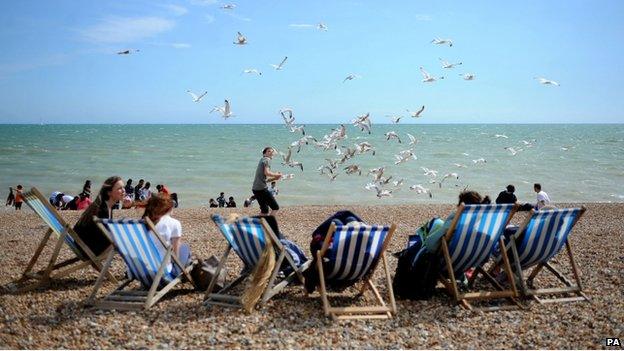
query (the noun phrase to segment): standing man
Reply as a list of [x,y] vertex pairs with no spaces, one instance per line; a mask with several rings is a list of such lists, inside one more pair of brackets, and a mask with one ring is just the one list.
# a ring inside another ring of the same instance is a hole
[[[252,187],[252,191],[260,207],[260,215],[275,215],[279,209],[279,206],[274,197],[268,189],[267,183],[280,179],[283,175],[279,172],[272,172],[270,169],[270,162],[276,151],[271,147],[265,147],[262,152],[262,157],[259,162],[256,171]],[[269,214],[269,208],[271,208],[271,212]]]
[[134,199],[134,188],[132,185],[133,180],[131,179],[132,178],[128,179],[126,184],[124,188],[126,193],[126,195],[131,197],[131,199]]
[[537,194],[537,202],[536,206],[537,210],[539,210],[545,206],[549,206],[551,201],[547,193],[541,189],[541,184],[535,182],[534,186],[534,190]]
[[226,203],[224,192],[221,192],[219,198],[218,196],[216,200],[218,204],[218,207],[225,207]]

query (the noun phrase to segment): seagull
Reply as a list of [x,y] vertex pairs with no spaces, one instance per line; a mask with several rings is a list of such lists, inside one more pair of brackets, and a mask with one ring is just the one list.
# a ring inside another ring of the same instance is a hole
[[448,44],[450,48],[451,47],[453,46],[452,40],[450,39],[441,39],[437,37],[430,42],[437,45],[443,45]]
[[352,120],[353,125],[359,128],[360,128],[361,132],[366,130],[369,134],[371,134],[370,127],[371,129],[370,113],[366,113],[366,114],[356,117],[356,119]]
[[531,141],[523,140],[521,140],[521,144],[522,143],[526,146],[524,147],[530,148],[528,147],[533,147],[533,142],[537,141],[535,139]]
[[272,68],[273,66],[275,70],[282,70],[283,66],[286,61],[288,57],[286,55],[279,65],[271,64]]
[[126,50],[117,52],[118,55],[127,55],[132,53],[133,52],[140,52],[140,50],[138,49],[128,49]]
[[327,31],[328,29],[328,28],[325,23],[321,22],[317,25],[317,29],[321,30],[322,31]]
[[437,177],[437,173],[439,173],[435,170],[429,169],[425,167],[421,167],[421,168],[424,172],[423,175],[428,176],[433,178]]
[[222,9],[228,10],[232,10],[237,7],[236,6],[235,4],[226,4],[219,7]]
[[402,177],[401,179],[393,181],[392,183],[395,188],[396,189],[400,188],[403,184],[404,180]]
[[387,115],[391,120],[393,124],[398,124],[401,118],[403,118],[403,116],[399,116]]
[[574,148],[574,146],[570,145],[564,145],[566,146],[562,146],[560,149],[563,151],[568,151],[572,148]]
[[362,174],[362,170],[359,165],[355,164],[345,167],[344,169],[346,172],[346,174],[352,174],[357,173],[360,175]]
[[558,82],[541,77],[535,77],[533,78],[539,80],[539,83],[545,85],[549,85],[560,86],[560,84]]
[[462,63],[463,62],[453,63],[449,63],[448,61],[444,60],[441,58],[438,59],[441,61],[442,68],[449,69],[453,68],[458,65],[461,65]]
[[515,156],[519,151],[520,150],[517,150],[512,147],[506,147],[503,149],[505,149],[510,152],[511,156]]
[[390,190],[384,189],[376,185],[373,188],[376,190],[377,194],[376,196],[379,198],[392,196],[391,195],[392,193],[392,190]]
[[507,138],[509,137],[504,134],[495,134],[494,137],[497,138],[502,138],[509,139]]
[[458,163],[454,163],[455,166],[459,168],[467,168],[467,166],[463,164]]
[[361,154],[365,153],[369,151],[372,151],[372,155],[374,156],[376,152],[372,145],[369,143],[365,141],[364,142],[358,143],[355,144],[355,148],[358,153]]
[[424,188],[421,184],[417,184],[409,187],[410,190],[414,190],[417,194],[429,194],[430,199],[432,196],[430,189]]
[[409,133],[406,133],[408,137],[410,140],[410,141],[409,145],[413,145],[419,142],[414,136]]
[[303,171],[303,166],[301,162],[294,161],[291,159],[292,153],[292,147],[288,147],[288,152],[285,156],[283,153],[280,153],[283,159],[282,165],[293,167],[297,166],[301,168],[301,171]]
[[343,83],[347,81],[348,80],[352,80],[357,78],[361,78],[361,76],[356,74],[349,74],[343,81]]
[[248,43],[247,40],[247,39],[241,32],[237,32],[237,38],[235,42],[233,42],[234,44],[239,45],[245,45]]
[[246,69],[241,73],[251,74],[262,75],[262,71],[261,73],[258,69],[252,68],[250,69]]
[[407,149],[409,150],[405,150],[401,151],[398,155],[395,155],[395,160],[396,158],[395,165],[396,165],[400,164],[409,160],[409,159],[413,159],[416,160],[417,158],[416,156],[411,149]]
[[468,73],[464,74],[459,74],[463,79],[468,81],[473,80],[475,79],[475,75],[471,73]]
[[396,138],[400,144],[401,142],[401,141],[397,133],[393,131],[388,131],[390,132],[385,133],[386,139],[388,141],[393,138]]
[[444,181],[448,178],[454,178],[458,180],[459,179],[459,175],[456,173],[448,173],[447,175],[446,173],[438,183],[440,188],[442,187],[442,182]]
[[488,162],[483,158],[478,158],[480,159],[473,159],[472,161],[475,165],[478,164],[484,164]]
[[284,120],[285,124],[289,127],[294,123],[295,119],[293,115],[293,111],[290,107],[285,107],[281,109],[280,108],[279,112]]
[[373,174],[374,176],[374,181],[376,181],[380,180],[385,170],[385,166],[380,166],[382,167],[374,168],[369,170],[368,174]]
[[444,79],[444,77],[443,76],[438,78],[432,77],[434,76],[429,75],[429,73],[425,71],[423,67],[420,67],[420,70],[423,76],[423,78],[422,82],[429,83],[429,82],[433,82],[439,79]]
[[[304,134],[305,136],[305,131],[304,129],[305,125],[295,126],[291,124],[290,126],[289,124],[289,130],[292,134],[293,133],[301,131],[303,136]],[[317,140],[311,137],[309,137],[315,140],[313,141],[317,141]]]
[[226,119],[230,117],[235,116],[233,115],[231,110],[229,101],[227,99],[224,101],[224,105],[223,107],[219,106],[215,106],[210,112],[211,113],[217,111],[221,113],[223,118]]
[[418,111],[412,112],[411,113],[409,109],[407,109],[408,114],[409,112],[412,118],[417,118],[421,117],[421,113],[424,111],[425,107],[424,104]]
[[187,90],[187,94],[188,92],[191,96],[193,100],[193,102],[198,103],[207,93],[207,91],[198,96],[194,93],[189,90]]

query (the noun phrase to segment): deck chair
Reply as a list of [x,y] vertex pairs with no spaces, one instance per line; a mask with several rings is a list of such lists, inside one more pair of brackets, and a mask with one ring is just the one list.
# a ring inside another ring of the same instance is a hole
[[[320,285],[320,295],[323,305],[325,315],[337,319],[382,319],[391,318],[396,311],[396,306],[386,257],[385,250],[393,235],[397,225],[385,226],[369,225],[359,222],[351,222],[345,225],[337,225],[332,222],[321,248],[316,254],[316,259]],[[369,288],[375,296],[377,304],[373,306],[355,306],[337,307],[330,305],[327,287],[337,282],[342,286],[362,282],[363,284],[359,291],[359,295],[363,295]],[[382,261],[385,273],[385,281],[387,286],[389,306],[384,300],[372,280],[374,272],[380,260]]]
[[[34,186],[30,191],[23,193],[24,200],[28,205],[47,225],[48,229],[34,253],[21,277],[13,283],[18,292],[28,291],[49,284],[51,280],[61,278],[81,269],[90,266],[99,272],[102,268],[102,262],[108,251],[96,256],[69,225],[65,221],[58,212]],[[34,271],[36,265],[39,260],[44,249],[50,240],[55,241],[53,250],[44,270]],[[67,244],[74,257],[57,263],[63,243]],[[109,279],[116,281],[112,275],[108,274]]]
[[[502,258],[510,289],[506,289],[482,267],[488,261],[498,243],[502,247],[503,243],[502,234],[518,207],[512,204],[484,205],[466,205],[462,203],[458,207],[448,230],[441,241],[444,265],[440,274],[440,280],[457,302],[467,309],[473,308],[468,300],[488,300],[506,298],[511,300],[515,306],[499,306],[487,308],[480,308],[480,310],[491,310],[506,309],[512,307],[516,308],[520,306],[515,299],[517,293],[508,256],[503,251]],[[478,275],[482,274],[496,289],[496,291],[460,292],[457,283],[457,278],[471,268],[475,269],[469,285],[472,286]]]
[[[113,244],[114,249],[107,256],[102,272],[98,278],[91,294],[86,301],[86,305],[102,309],[135,310],[148,309],[155,304],[168,292],[185,279],[189,282],[193,283],[190,273],[194,264],[183,266],[170,246],[165,243],[157,232],[152,222],[147,218],[140,220],[131,219],[109,220],[95,219],[97,225]],[[127,271],[127,278],[112,292],[101,298],[97,297],[98,291],[102,285],[105,275],[110,268],[116,252],[121,256],[126,265]],[[177,275],[167,268],[169,262],[181,272]],[[130,284],[135,281],[139,283],[139,288],[131,289]],[[166,250],[164,255],[159,251],[158,246]]]
[[[589,301],[588,297],[583,293],[579,270],[574,260],[572,250],[568,237],[574,226],[583,215],[586,209],[582,207],[578,208],[543,210],[539,211],[532,210],[530,215],[507,244],[507,248],[511,250],[514,270],[519,281],[523,295],[530,297],[541,303],[558,302]],[[565,245],[576,286],[549,262],[562,250]],[[544,268],[551,272],[566,287],[535,289],[534,284],[534,279]],[[540,299],[537,295],[554,295],[565,296],[548,299]],[[534,267],[526,280],[523,271]]]
[[[291,255],[277,237],[265,219],[247,217],[238,219],[232,223],[227,223],[222,216],[215,214],[212,219],[228,243],[227,247],[220,260],[217,268],[206,290],[204,302],[205,305],[217,305],[238,308],[242,307],[241,300],[242,294],[236,294],[231,291],[246,279],[251,273],[258,263],[262,253],[269,239],[277,256],[275,267],[271,274],[269,282],[262,295],[261,302],[264,303],[291,283],[297,279],[303,285],[304,281],[303,272],[311,265],[311,259],[297,267]],[[228,256],[232,249],[243,262],[244,267],[239,276],[229,283],[225,283],[223,288],[213,293],[216,283],[221,272],[225,267]],[[283,268],[283,261],[288,268],[288,274],[279,271]]]

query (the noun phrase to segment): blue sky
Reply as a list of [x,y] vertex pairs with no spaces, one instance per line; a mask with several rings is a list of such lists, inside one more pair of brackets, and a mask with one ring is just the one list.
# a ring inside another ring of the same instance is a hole
[[[209,110],[229,98],[235,116],[224,123],[281,123],[278,110],[285,105],[294,108],[298,123],[333,123],[346,121],[370,111],[374,123],[387,123],[389,114],[406,114],[404,110],[427,106],[422,119],[403,118],[408,123],[624,123],[624,65],[620,63],[624,49],[624,1],[530,1],[514,3],[487,1],[388,1],[384,2],[275,0],[226,2],[194,0],[168,1],[0,1],[0,46],[0,123],[215,123],[223,123],[223,119]],[[421,82],[420,65],[435,76],[444,75],[446,79],[428,84]],[[186,90],[209,92],[200,103],[193,103]],[[560,82],[560,87],[539,85],[534,76],[541,76]],[[453,69],[442,69],[438,58],[464,63]],[[434,37],[453,39],[453,47],[430,44]],[[248,38],[248,46],[233,45],[238,30]],[[282,72],[273,70],[270,64],[280,62],[285,55],[289,57]],[[245,67],[262,70],[262,76],[240,74]],[[475,81],[463,81],[458,74],[475,73]],[[138,54],[116,55],[122,49],[139,49]],[[362,78],[342,83],[349,73],[360,74]],[[327,32],[314,28],[320,22],[327,24]],[[223,4],[236,4],[233,10],[220,9]]]

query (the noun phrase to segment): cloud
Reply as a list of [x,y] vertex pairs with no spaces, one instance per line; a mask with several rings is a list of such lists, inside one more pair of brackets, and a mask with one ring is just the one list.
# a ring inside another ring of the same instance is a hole
[[126,43],[135,42],[145,38],[154,36],[160,33],[165,32],[171,29],[175,26],[175,22],[170,20],[158,17],[109,17],[102,20],[98,23],[82,31],[82,36],[91,42],[112,44],[119,43]]
[[165,5],[160,5],[164,8],[168,10],[176,16],[181,16],[186,14],[187,12],[188,14],[188,9],[182,6],[172,4],[169,4]]
[[433,18],[429,15],[425,14],[416,14],[415,17],[416,20],[421,21],[431,21],[432,19]]
[[215,21],[215,17],[214,16],[210,14],[206,14],[205,16],[205,20],[206,19],[208,23],[213,23]]

